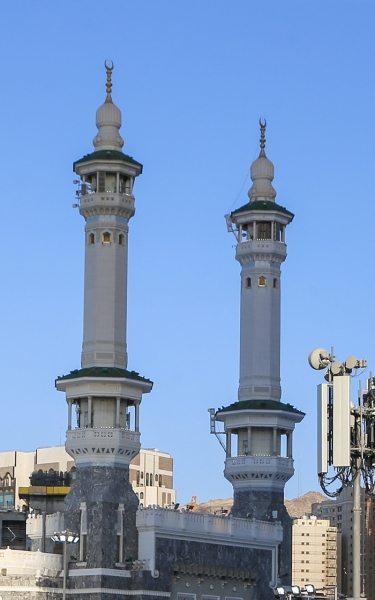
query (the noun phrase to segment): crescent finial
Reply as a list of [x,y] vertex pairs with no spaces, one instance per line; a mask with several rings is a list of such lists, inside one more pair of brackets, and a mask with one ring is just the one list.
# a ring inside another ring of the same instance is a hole
[[112,72],[114,68],[114,64],[113,61],[109,61],[105,60],[104,65],[106,69],[107,74],[106,89],[107,94],[105,102],[108,103],[112,103],[111,90],[112,92]]
[[260,152],[259,156],[261,157],[265,157],[266,156],[265,151],[265,145],[266,141],[265,136],[265,132],[267,123],[265,117],[264,119],[260,118],[259,121],[260,128],[261,132],[260,143]]

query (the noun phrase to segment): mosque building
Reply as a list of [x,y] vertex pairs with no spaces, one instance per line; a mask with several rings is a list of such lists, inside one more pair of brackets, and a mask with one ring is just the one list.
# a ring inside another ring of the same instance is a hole
[[285,232],[294,215],[275,202],[276,193],[272,186],[274,167],[265,154],[265,123],[261,123],[261,148],[259,157],[251,167],[252,186],[249,192],[249,203],[230,214],[228,222],[237,239],[236,256],[241,266],[241,305],[240,380],[238,401],[213,413],[214,427],[218,422],[226,434],[225,477],[233,484],[234,504],[229,517],[156,506],[142,507],[129,479],[130,463],[140,452],[141,413],[148,415],[143,396],[151,392],[153,384],[148,378],[127,369],[127,284],[129,223],[135,212],[134,182],[142,172],[142,165],[122,151],[124,142],[120,134],[121,112],[112,100],[112,65],[107,65],[106,100],[96,113],[97,134],[94,140],[94,151],[74,162],[74,170],[79,178],[79,211],[85,220],[84,326],[81,367],[56,380],[57,389],[65,393],[68,410],[66,449],[76,466],[75,480],[65,500],[65,512],[29,519],[28,532],[33,537],[69,530],[78,542],[64,545],[63,557],[51,552],[26,552],[27,557],[12,556],[10,550],[0,554],[0,596],[5,600],[23,599],[54,600],[69,597],[79,600],[119,600],[125,597],[147,600],[170,598],[178,600],[265,600],[274,598],[273,588],[280,582],[287,584],[291,581],[291,525],[283,504],[285,483],[293,474],[292,435],[295,424],[301,421],[305,414],[280,400],[280,266],[286,257]]

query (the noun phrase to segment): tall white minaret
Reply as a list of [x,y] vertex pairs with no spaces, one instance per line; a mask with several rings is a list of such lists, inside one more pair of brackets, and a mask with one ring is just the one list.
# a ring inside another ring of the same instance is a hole
[[241,316],[240,339],[240,378],[238,394],[239,400],[266,399],[281,400],[280,376],[280,338],[281,264],[286,258],[285,228],[292,220],[294,215],[284,208],[275,203],[276,192],[272,185],[274,174],[274,164],[265,156],[265,122],[261,127],[260,152],[259,157],[252,163],[250,173],[253,184],[248,193],[250,203],[232,213],[231,219],[237,231],[236,258],[241,266]]
[[121,124],[121,111],[112,101],[111,90],[112,86],[111,77],[112,69],[107,68],[107,95],[104,104],[99,107],[96,114],[96,122],[98,132],[93,142],[96,150],[74,163],[74,170],[81,177],[80,200],[80,213],[85,219],[86,223],[84,307],[84,331],[81,363],[83,367],[98,366],[115,366],[121,368],[127,368],[126,331],[127,311],[128,229],[128,221],[135,213],[133,190],[134,179],[142,172],[142,165],[120,151],[124,143],[119,131]]
[[[84,329],[81,368],[57,379],[56,388],[65,392],[68,406],[68,423],[66,450],[75,459],[77,470],[76,481],[66,499],[65,525],[80,534],[80,560],[87,564],[88,571],[81,573],[82,578],[75,577],[72,584],[93,589],[118,588],[125,569],[125,562],[137,556],[137,534],[135,519],[138,501],[129,481],[129,462],[138,454],[140,447],[140,430],[139,415],[142,395],[151,391],[152,382],[127,369],[126,332],[128,221],[135,213],[133,190],[134,179],[142,172],[142,165],[122,152],[123,141],[119,133],[122,112],[112,103],[111,89],[112,66],[107,66],[107,93],[105,103],[97,110],[96,119],[98,132],[94,140],[95,150],[74,163],[74,169],[81,179],[78,193],[80,214],[85,218],[85,252]],[[73,418],[73,406],[77,415],[77,424]],[[112,583],[103,576],[111,574]]]
[[224,423],[224,430],[226,434],[226,458],[224,475],[233,485],[234,493],[233,516],[246,518],[251,515],[259,519],[276,518],[284,523],[284,540],[281,553],[282,569],[289,575],[284,578],[284,583],[291,577],[290,521],[284,506],[284,486],[293,474],[292,437],[295,424],[301,421],[304,415],[288,403],[281,403],[280,368],[280,327],[281,275],[280,266],[286,257],[285,230],[293,218],[293,214],[275,202],[276,193],[272,185],[275,167],[265,154],[265,122],[261,121],[260,156],[251,165],[250,175],[253,184],[248,193],[249,202],[227,216],[227,224],[237,238],[236,257],[241,266],[240,370],[238,401],[216,412],[215,419]]

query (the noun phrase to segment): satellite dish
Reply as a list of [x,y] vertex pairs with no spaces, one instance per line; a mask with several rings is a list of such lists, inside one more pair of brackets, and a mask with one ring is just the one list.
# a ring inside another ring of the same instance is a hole
[[352,369],[356,368],[358,362],[356,358],[354,356],[350,356],[346,359],[345,364],[346,368],[348,369]]
[[341,373],[343,369],[343,364],[337,361],[335,361],[331,363],[331,371],[333,375],[337,375]]
[[316,348],[309,353],[308,360],[309,364],[312,368],[316,370],[320,370],[326,368],[329,364],[330,360],[330,356],[328,352],[324,349],[320,348]]

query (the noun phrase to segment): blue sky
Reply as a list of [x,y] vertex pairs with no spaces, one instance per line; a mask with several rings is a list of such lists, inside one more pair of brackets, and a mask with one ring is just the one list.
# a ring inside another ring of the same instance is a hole
[[128,334],[129,367],[154,380],[154,390],[141,404],[142,445],[170,452],[175,460],[175,485],[180,503],[196,494],[201,501],[231,495],[231,487],[222,476],[224,455],[216,439],[209,435],[208,408],[225,406],[237,399],[239,339],[239,266],[234,259],[234,239],[226,230],[224,214],[247,201],[249,164],[258,156],[260,116],[267,118],[267,155],[274,163],[277,201],[297,215],[287,231],[288,257],[282,268],[282,398],[308,414],[296,430],[294,446],[296,474],[286,487],[287,498],[318,488],[315,452],[316,386],[323,379],[307,365],[307,355],[313,347],[334,345],[338,359],[352,354],[367,359],[375,372],[373,245],[374,201],[374,3],[369,1],[169,1],[45,2],[16,1],[2,5],[1,67],[2,214],[1,261],[3,288],[0,325],[2,378],[1,395],[2,419],[1,450],[32,448],[65,442],[66,410],[64,396],[54,390],[54,378],[79,366],[82,337],[84,221],[74,209],[73,161],[91,151],[95,128],[95,111],[105,98],[104,58],[115,62],[113,97],[123,114],[124,151],[145,165],[135,187],[137,213],[130,223]]

